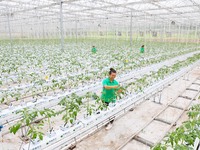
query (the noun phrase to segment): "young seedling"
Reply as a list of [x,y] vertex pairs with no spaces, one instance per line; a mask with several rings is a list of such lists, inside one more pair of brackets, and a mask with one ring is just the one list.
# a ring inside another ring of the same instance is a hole
[[90,101],[92,97],[92,93],[89,93],[89,91],[86,95],[87,102],[85,108],[86,106],[86,113],[85,118],[87,118],[92,115],[95,110],[95,105],[94,104],[90,104]]
[[99,96],[96,100],[95,104],[97,105],[97,110],[96,108],[97,113],[101,113],[99,112],[98,111],[108,110],[106,109],[108,109],[108,105],[107,107],[106,102],[105,104]]
[[49,129],[50,135],[53,129],[51,125],[51,120],[50,122],[51,117],[55,117],[57,115],[54,111],[54,110],[44,108],[46,109],[39,111],[40,115],[47,119],[47,121]]
[[17,102],[21,97],[21,93],[19,91],[15,91],[17,92],[11,94],[12,99],[13,97]]
[[27,140],[33,140],[39,138],[37,139],[43,140],[43,137],[44,133],[42,132],[42,128],[44,124],[43,125],[43,121],[39,122],[41,123],[35,124],[34,122],[38,116],[38,112],[40,111],[33,109],[34,110],[30,110],[26,108],[24,108],[24,109],[17,112],[18,115],[19,113],[22,117],[23,118],[14,125],[9,128],[10,129],[10,133],[16,134],[19,130],[21,127],[21,135],[22,139]]
[[80,106],[82,103],[81,99],[78,97],[76,96],[78,95],[73,94],[70,98],[66,98],[66,97],[62,99],[59,103],[59,105],[60,105],[64,108],[58,113],[60,114],[64,113],[62,119],[65,123],[64,122],[64,127],[68,127],[66,126],[69,122],[70,123],[73,125],[76,121],[78,113],[80,110]]
[[0,103],[4,103],[8,105],[10,104],[9,94],[8,91],[4,91],[6,92],[3,92]]
[[65,88],[67,80],[66,79],[62,79],[60,84],[59,85],[59,90],[60,88],[63,92],[65,89]]
[[55,95],[55,93],[56,88],[60,87],[59,86],[59,82],[58,81],[53,79],[52,82],[53,86],[52,84],[51,88],[54,92]]

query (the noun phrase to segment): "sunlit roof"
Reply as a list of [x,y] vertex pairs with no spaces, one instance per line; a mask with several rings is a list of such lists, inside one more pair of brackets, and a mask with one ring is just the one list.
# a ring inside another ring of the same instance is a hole
[[[122,25],[127,24],[125,25],[130,25],[130,17],[132,13],[133,18],[133,22],[142,22],[146,23],[157,22],[161,22],[165,23],[173,21],[177,24],[188,24],[199,25],[200,21],[200,0],[62,0],[63,6],[63,22],[65,22],[65,28],[69,28],[74,21],[82,22],[83,26],[88,26],[94,22],[98,23],[106,23]],[[9,13],[9,19],[10,23],[16,27],[22,24],[31,25],[42,24],[40,23],[47,24],[52,23],[59,24],[60,14],[60,0],[0,0],[0,28],[6,26],[8,20],[7,18]],[[50,27],[51,25],[47,26]]]

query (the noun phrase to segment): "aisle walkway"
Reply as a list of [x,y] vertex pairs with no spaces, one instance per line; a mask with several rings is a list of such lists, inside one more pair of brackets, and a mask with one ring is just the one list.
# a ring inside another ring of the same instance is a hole
[[[161,102],[165,105],[160,105],[155,103],[151,101],[146,101],[141,104],[134,109],[135,110],[126,114],[126,115],[115,121],[114,125],[112,129],[108,131],[104,129],[103,129],[79,143],[76,147],[75,149],[78,150],[115,150],[122,144],[126,141],[128,137],[133,134],[145,124],[155,115],[166,105],[171,101],[175,99],[179,94],[185,90],[187,86],[191,84],[196,78],[200,76],[200,69],[198,68],[199,69],[194,69],[191,73],[189,77],[189,81],[183,80],[183,78],[181,78],[177,81],[167,88],[163,90],[162,98]],[[134,141],[128,146],[123,149],[126,150],[148,150],[151,149],[147,146],[138,142]],[[152,125],[152,129],[151,132],[164,131],[165,127],[160,123]],[[177,124],[177,126],[187,119],[186,113],[184,113],[184,114],[180,119]],[[169,118],[171,117],[166,115],[163,117]],[[193,102],[197,104],[197,101]],[[174,113],[176,112],[171,112]]]

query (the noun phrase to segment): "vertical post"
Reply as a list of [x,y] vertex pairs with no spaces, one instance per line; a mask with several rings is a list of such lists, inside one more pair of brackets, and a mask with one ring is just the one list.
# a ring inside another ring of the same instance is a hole
[[42,27],[43,39],[45,39],[45,35],[44,26],[44,18],[43,16],[42,23]]
[[135,30],[136,38],[136,42],[138,42],[139,36],[138,38],[139,32],[139,23],[138,21],[135,25],[136,32]]
[[178,41],[180,44],[180,33],[181,25],[179,25],[178,34]]
[[198,44],[198,40],[197,31],[197,26],[196,24],[195,31],[195,39],[197,44]]
[[[154,23],[152,23],[153,25],[154,26],[150,28],[153,28],[153,31],[155,35],[157,32],[157,36],[154,37],[153,35],[152,38],[151,42],[157,41],[157,37],[158,35],[156,26],[157,24],[156,25],[155,15],[154,18]],[[150,24],[151,26],[151,23]],[[154,41],[154,39],[155,39],[155,40]]]
[[76,32],[75,30],[76,36],[76,44],[77,42],[77,33],[78,35],[77,31],[77,28],[78,24],[77,26],[78,22],[76,18]]
[[30,27],[31,25],[26,22],[29,22],[30,19],[27,19],[29,20],[24,22],[28,24],[27,31],[26,30],[25,35],[27,35],[27,38],[30,39],[30,35],[31,31]]
[[7,5],[7,12],[8,10],[7,16],[8,30],[9,37],[10,43],[10,50],[12,50],[12,39],[11,35],[10,22],[10,15],[9,10]]
[[38,12],[35,12],[37,16],[36,20],[34,24],[36,27],[35,26],[36,30],[35,28],[36,32],[36,38],[39,39],[40,39],[40,32],[41,34],[40,29],[40,23],[39,25],[40,18],[38,16]]
[[64,49],[64,43],[63,30],[63,13],[62,8],[63,2],[64,1],[60,0],[60,34],[61,48],[62,52]]
[[166,47],[167,43],[166,41],[167,37],[166,30],[167,32],[167,26],[165,21],[164,24],[164,37],[163,41],[164,41],[163,47]]
[[98,39],[101,35],[100,34],[100,25],[98,24],[97,28],[98,27],[97,35]]
[[128,42],[129,38],[129,34],[128,36],[129,30],[128,25],[126,28],[126,38]]
[[106,43],[108,40],[108,20],[106,23]]
[[180,44],[183,42],[182,37],[183,30],[184,26],[185,25],[181,24],[180,31]]
[[118,35],[117,31],[118,33],[117,28],[117,24],[118,23],[114,24],[115,32],[115,50],[117,47],[117,43]]
[[34,17],[31,21],[33,22],[31,22],[32,28],[32,38],[35,39],[36,39],[36,31],[35,24],[33,24],[37,21],[36,20]]
[[[145,13],[145,26],[144,39],[145,44],[144,44],[146,48],[146,39],[147,29],[146,28],[147,24],[146,17],[147,19],[146,15]],[[149,30],[150,30],[150,29],[149,28]],[[149,33],[150,35],[150,32]]]
[[32,28],[32,35],[33,39],[36,39],[36,29],[35,25],[36,19],[34,19],[36,18],[32,19],[32,24],[31,22]]
[[186,46],[188,45],[189,38],[189,34],[190,24],[188,27],[187,33]]
[[198,33],[199,33],[199,29],[197,25],[197,44],[199,43],[199,37],[200,35]]
[[103,28],[104,38],[103,37],[104,41],[104,44],[106,44],[106,40],[107,42],[106,37],[107,32],[106,34],[107,30],[106,27],[107,29],[106,18],[104,23],[106,28]]
[[132,19],[133,15],[132,17],[132,12],[131,10],[131,14],[130,27],[130,45],[132,51]]
[[169,22],[169,25],[168,30],[170,38],[168,39],[167,40],[169,46],[171,44],[169,43],[173,40],[171,40],[172,36],[171,29],[171,22]]
[[22,24],[22,20],[20,20],[21,26],[21,40],[23,37],[23,31]]
[[165,42],[165,34],[166,36],[165,27],[165,21],[164,23],[163,21],[164,25],[163,36],[162,34],[163,38],[162,41]]

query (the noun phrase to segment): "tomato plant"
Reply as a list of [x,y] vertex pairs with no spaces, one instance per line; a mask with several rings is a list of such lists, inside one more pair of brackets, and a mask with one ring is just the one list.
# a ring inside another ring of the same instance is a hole
[[59,112],[59,114],[63,114],[62,120],[66,123],[64,123],[64,127],[69,123],[73,124],[76,121],[78,113],[80,110],[80,105],[82,104],[81,97],[76,96],[78,95],[72,94],[72,96],[67,98],[66,97],[62,99],[59,103],[59,105],[61,105],[63,109]]
[[26,138],[29,139],[34,139],[39,138],[41,141],[43,138],[44,133],[42,132],[42,128],[44,124],[43,124],[44,122],[42,121],[37,124],[35,123],[34,122],[38,116],[39,111],[34,109],[32,110],[25,108],[24,109],[17,112],[18,115],[19,113],[22,117],[23,118],[14,125],[10,127],[10,132],[14,134],[16,134],[19,130],[21,127],[21,136]]
[[187,114],[188,114],[189,120],[184,122],[183,122],[182,126],[179,127],[174,131],[168,134],[161,143],[159,143],[151,149],[156,150],[165,149],[170,148],[178,150],[188,150],[193,149],[193,146],[196,138],[200,138],[200,118],[199,120],[200,112],[200,104],[199,104],[192,106]]

